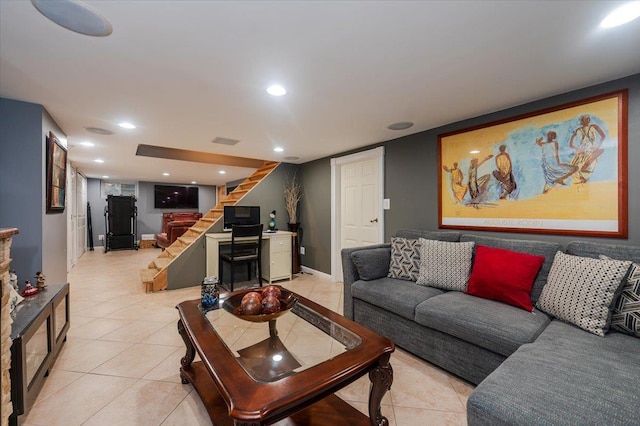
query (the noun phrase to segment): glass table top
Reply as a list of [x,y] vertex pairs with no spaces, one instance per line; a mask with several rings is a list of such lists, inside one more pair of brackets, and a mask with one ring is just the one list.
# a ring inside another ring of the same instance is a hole
[[339,325],[307,306],[299,302],[288,312],[274,320],[265,322],[250,322],[239,318],[222,308],[224,301],[222,294],[218,309],[207,311],[201,311],[213,329],[249,376],[259,382],[273,382],[300,372],[331,359],[356,347],[362,343],[362,339],[354,333]]

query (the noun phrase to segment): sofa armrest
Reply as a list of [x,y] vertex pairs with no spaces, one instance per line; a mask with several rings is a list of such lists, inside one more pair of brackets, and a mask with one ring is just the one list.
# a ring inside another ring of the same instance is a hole
[[356,251],[373,249],[378,248],[387,248],[390,250],[391,245],[387,243],[385,244],[380,244],[342,249],[341,254],[343,273],[343,315],[352,320],[354,316],[353,307],[353,300],[350,289],[352,284],[360,279],[357,269],[351,257],[351,254]]

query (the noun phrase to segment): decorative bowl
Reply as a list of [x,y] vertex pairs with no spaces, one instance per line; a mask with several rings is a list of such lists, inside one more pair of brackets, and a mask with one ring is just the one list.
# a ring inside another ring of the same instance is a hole
[[290,291],[278,286],[281,291],[281,295],[280,299],[281,309],[279,312],[268,314],[247,315],[242,313],[241,304],[242,299],[248,292],[256,292],[261,293],[262,287],[240,290],[228,294],[223,303],[223,309],[241,319],[252,322],[265,322],[273,320],[289,312],[298,301],[294,294]]

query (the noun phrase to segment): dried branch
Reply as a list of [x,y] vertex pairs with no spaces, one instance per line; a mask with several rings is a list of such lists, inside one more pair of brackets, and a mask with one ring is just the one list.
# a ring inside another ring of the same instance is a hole
[[289,223],[297,223],[297,211],[299,202],[302,196],[302,189],[297,177],[297,171],[291,179],[286,181],[284,188],[284,195],[287,213],[289,217]]

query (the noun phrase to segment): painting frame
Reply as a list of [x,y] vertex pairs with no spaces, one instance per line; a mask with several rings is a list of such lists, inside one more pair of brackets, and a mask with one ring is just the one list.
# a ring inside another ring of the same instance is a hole
[[628,161],[627,157],[628,119],[628,90],[624,89],[438,135],[438,228],[453,229],[616,238],[628,238]]
[[53,132],[49,132],[46,143],[47,164],[46,169],[46,214],[64,213],[66,202],[66,180],[67,158],[67,150]]

